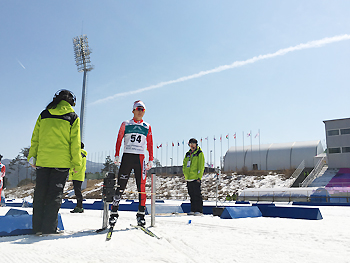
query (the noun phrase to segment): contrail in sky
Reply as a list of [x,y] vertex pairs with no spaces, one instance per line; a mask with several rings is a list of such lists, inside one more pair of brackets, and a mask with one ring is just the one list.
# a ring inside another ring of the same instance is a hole
[[26,69],[22,63],[17,59],[17,62],[21,65],[23,69]]
[[199,72],[195,74],[186,76],[173,80],[163,82],[153,85],[135,90],[115,94],[111,96],[95,101],[91,105],[102,103],[117,98],[139,93],[146,91],[155,89],[163,87],[172,84],[186,81],[192,79],[198,78],[210,74],[215,73],[234,68],[240,67],[245,65],[254,63],[258,61],[275,57],[284,55],[291,52],[305,49],[319,47],[336,42],[350,39],[350,35],[346,34],[332,37],[328,37],[318,40],[312,41],[294,46],[278,50],[274,53],[256,56],[252,58],[242,61],[236,61],[231,64],[227,65],[223,65],[209,70]]

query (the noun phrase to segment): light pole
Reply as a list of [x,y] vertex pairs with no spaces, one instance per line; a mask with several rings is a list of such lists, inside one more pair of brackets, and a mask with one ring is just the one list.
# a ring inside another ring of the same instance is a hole
[[76,64],[78,72],[84,72],[83,80],[82,95],[81,105],[80,118],[80,132],[81,140],[83,140],[84,116],[85,106],[86,84],[86,80],[87,72],[93,70],[93,66],[89,63],[91,63],[90,58],[91,50],[89,49],[88,40],[86,35],[82,35],[77,37],[73,38],[73,45],[75,57]]

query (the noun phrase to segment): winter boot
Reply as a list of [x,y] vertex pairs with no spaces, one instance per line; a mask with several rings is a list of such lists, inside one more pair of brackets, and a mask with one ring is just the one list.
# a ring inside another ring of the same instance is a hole
[[137,221],[137,225],[139,226],[143,226],[141,227],[145,226],[146,223],[145,218],[145,213],[143,212],[138,212],[136,215]]
[[75,207],[74,209],[69,212],[71,213],[84,213],[84,209],[80,207]]

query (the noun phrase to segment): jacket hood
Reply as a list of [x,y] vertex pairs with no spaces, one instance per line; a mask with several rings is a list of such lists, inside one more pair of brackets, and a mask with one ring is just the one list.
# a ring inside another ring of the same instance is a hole
[[67,101],[63,100],[58,103],[56,108],[52,109],[49,109],[50,114],[55,115],[63,115],[74,111],[72,107]]

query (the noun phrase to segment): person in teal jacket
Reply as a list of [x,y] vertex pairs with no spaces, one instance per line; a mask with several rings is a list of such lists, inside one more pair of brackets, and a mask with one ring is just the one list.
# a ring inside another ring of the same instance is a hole
[[189,141],[190,150],[187,152],[183,161],[183,173],[187,182],[188,193],[190,197],[191,206],[191,210],[187,215],[203,215],[203,201],[201,191],[201,181],[204,171],[204,166],[205,162],[204,155],[195,138],[191,138]]
[[85,143],[81,142],[81,149],[82,163],[79,170],[75,172],[73,169],[70,170],[69,175],[69,180],[72,180],[74,189],[74,192],[77,200],[77,204],[75,208],[71,211],[69,212],[74,213],[82,213],[84,212],[83,205],[83,196],[81,190],[82,184],[85,179],[86,165],[87,150],[84,150],[84,144]]
[[33,232],[37,234],[51,234],[58,233],[57,225],[58,223],[58,212],[61,206],[64,186],[69,173],[69,169],[79,170],[82,162],[80,151],[81,142],[80,135],[80,121],[72,106],[75,106],[76,98],[74,94],[67,90],[60,90],[55,94],[53,99],[41,113],[38,118],[31,139],[31,146],[29,151],[28,160],[32,167],[36,169],[36,183],[33,201],[33,213],[32,220]]

